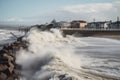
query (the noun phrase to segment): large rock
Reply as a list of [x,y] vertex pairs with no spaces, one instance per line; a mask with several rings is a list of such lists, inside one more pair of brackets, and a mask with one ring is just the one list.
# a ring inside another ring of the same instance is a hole
[[7,75],[1,72],[0,73],[0,80],[6,80],[7,79]]
[[0,49],[0,80],[17,80],[19,77],[19,72],[17,71],[20,71],[16,69],[21,69],[21,66],[16,64],[15,62],[15,58],[16,52],[17,51],[21,48],[27,49],[27,45],[25,44],[29,44],[25,41],[22,41],[22,37],[21,37],[17,39],[18,40],[13,43],[9,45],[5,45],[1,51]]

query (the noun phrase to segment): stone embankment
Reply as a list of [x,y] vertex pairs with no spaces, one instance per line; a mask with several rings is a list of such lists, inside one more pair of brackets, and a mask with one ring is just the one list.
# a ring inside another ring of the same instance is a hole
[[64,36],[69,35],[74,35],[84,37],[97,37],[106,36],[104,37],[110,36],[114,36],[119,37],[120,35],[120,29],[87,29],[73,28],[66,28],[64,29],[64,28],[60,30],[62,31]]
[[0,51],[0,80],[19,80],[19,71],[18,71],[20,68],[20,66],[15,63],[16,58],[15,57],[17,51],[21,48],[22,48],[26,49],[27,47],[27,42],[23,40],[22,41],[22,37],[18,37],[20,38],[16,38],[18,39],[13,43],[12,44],[3,46],[3,47]]

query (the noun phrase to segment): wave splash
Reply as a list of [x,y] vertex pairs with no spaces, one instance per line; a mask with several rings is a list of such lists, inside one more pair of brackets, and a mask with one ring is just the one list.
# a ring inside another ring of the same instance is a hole
[[28,50],[28,51],[21,49],[16,56],[16,63],[22,66],[21,76],[21,80],[60,80],[58,79],[64,80],[68,80],[77,79],[79,80],[79,75],[74,71],[81,69],[81,66],[84,65],[81,61],[82,55],[76,54],[75,55],[75,50],[76,42],[78,42],[80,46],[84,46],[88,45],[86,43],[81,41],[77,38],[70,36],[63,37],[60,31],[55,29],[51,29],[50,32],[45,31],[43,32],[36,29],[32,29],[27,35],[24,39],[28,41],[30,44]]

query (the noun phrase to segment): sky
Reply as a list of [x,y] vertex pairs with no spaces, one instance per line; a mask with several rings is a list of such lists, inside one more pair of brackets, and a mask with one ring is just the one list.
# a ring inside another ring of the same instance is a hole
[[106,21],[111,20],[115,21],[117,16],[120,17],[120,0],[0,0],[0,24],[19,24],[30,25],[39,24],[43,24],[47,22],[49,22],[48,23],[54,19],[56,19],[56,21],[65,21],[80,20],[84,20],[90,22],[95,18],[96,21]]

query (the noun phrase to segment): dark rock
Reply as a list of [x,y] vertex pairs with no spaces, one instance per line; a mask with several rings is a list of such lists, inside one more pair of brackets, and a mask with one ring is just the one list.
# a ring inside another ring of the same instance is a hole
[[7,75],[3,73],[0,72],[0,80],[6,80],[7,79]]
[[21,66],[16,64],[15,61],[16,60],[15,57],[16,53],[20,48],[27,49],[28,48],[28,44],[30,44],[26,41],[24,41],[22,40],[23,36],[19,38],[18,37],[17,41],[16,41],[13,43],[9,45],[5,45],[1,51],[0,49],[0,80],[14,80],[19,78],[17,77],[21,74],[18,72],[22,67]]
[[62,74],[64,75],[60,75],[58,76],[59,80],[72,80],[72,77],[67,77],[67,74]]
[[63,75],[59,75],[58,78],[61,80],[64,78],[65,78],[66,75],[64,73]]
[[6,65],[0,64],[0,71],[4,71],[4,70],[8,69],[8,66]]

